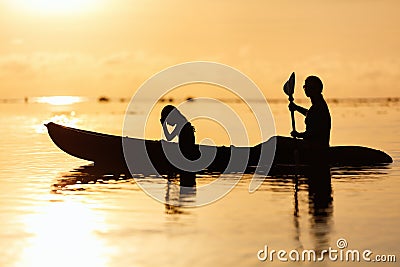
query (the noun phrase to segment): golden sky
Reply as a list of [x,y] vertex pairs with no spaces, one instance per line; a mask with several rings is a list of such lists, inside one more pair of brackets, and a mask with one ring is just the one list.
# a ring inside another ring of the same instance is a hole
[[400,57],[400,15],[400,0],[312,0],[298,1],[278,0],[274,1],[252,0],[188,0],[184,1],[170,0],[141,1],[137,0],[0,0],[0,98],[48,95],[118,96],[130,97],[145,80],[162,69],[182,62],[198,60],[216,61],[237,68],[254,80],[268,98],[283,97],[282,85],[293,70],[297,72],[297,85],[296,96],[302,96],[300,84],[308,74],[316,74],[324,80],[326,97],[400,97]]

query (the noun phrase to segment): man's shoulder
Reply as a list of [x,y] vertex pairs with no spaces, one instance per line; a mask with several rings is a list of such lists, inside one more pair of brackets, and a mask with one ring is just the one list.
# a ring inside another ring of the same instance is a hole
[[318,99],[320,100],[315,102],[317,103],[313,104],[313,106],[315,105],[316,107],[323,108],[328,108],[328,105],[324,98],[320,98],[322,99]]

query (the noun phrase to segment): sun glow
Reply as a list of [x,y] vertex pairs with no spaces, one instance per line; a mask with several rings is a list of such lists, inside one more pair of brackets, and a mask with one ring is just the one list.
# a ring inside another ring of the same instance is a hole
[[17,6],[21,8],[25,8],[37,12],[51,14],[59,14],[74,13],[86,11],[90,10],[99,0],[17,0],[13,3]]
[[34,102],[40,103],[44,103],[54,105],[69,105],[85,101],[83,97],[75,96],[46,96],[44,97],[38,97],[34,99]]

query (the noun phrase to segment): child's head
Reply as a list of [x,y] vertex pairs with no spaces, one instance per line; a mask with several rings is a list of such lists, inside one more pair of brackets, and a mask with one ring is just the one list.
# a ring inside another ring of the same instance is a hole
[[176,107],[172,105],[168,105],[164,107],[161,113],[161,117],[160,120],[162,124],[163,124],[169,115],[174,111],[177,112],[175,111],[179,112],[176,108]]

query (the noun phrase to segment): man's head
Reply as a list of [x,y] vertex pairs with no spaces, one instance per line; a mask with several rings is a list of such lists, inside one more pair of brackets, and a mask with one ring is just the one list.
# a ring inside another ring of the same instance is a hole
[[307,77],[303,86],[306,96],[309,97],[315,96],[321,94],[323,89],[323,84],[321,80],[316,76],[310,76],[308,77]]

